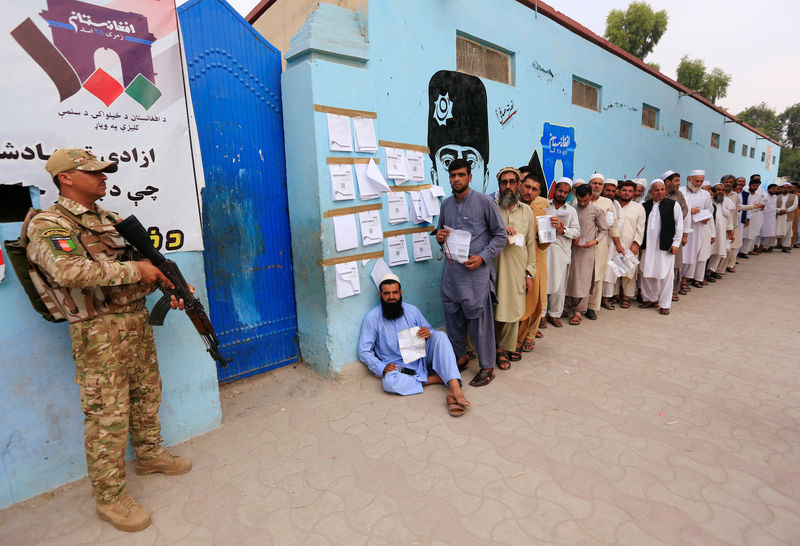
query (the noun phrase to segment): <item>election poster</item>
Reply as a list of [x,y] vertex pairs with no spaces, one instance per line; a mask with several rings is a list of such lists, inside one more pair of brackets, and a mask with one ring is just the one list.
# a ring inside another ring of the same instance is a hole
[[100,1],[59,0],[0,0],[3,16],[0,25],[0,120],[0,184],[20,184],[41,189],[41,207],[49,207],[58,197],[57,190],[43,166],[53,150],[63,147],[88,148],[101,159],[118,163],[118,172],[109,175],[106,194],[98,204],[123,216],[135,214],[148,229],[155,246],[162,251],[202,250],[200,214],[190,141],[175,1],[163,0],[122,0]]

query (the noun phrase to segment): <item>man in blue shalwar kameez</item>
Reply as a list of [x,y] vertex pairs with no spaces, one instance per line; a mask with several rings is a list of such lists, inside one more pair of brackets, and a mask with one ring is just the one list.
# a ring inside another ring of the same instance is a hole
[[[431,327],[418,308],[402,301],[402,293],[399,277],[390,273],[384,276],[379,284],[381,303],[367,314],[363,322],[358,345],[359,359],[367,365],[371,372],[382,379],[383,388],[386,392],[407,395],[422,393],[425,385],[441,383],[448,387],[446,402],[451,416],[461,416],[470,404],[464,396],[461,387],[461,379],[453,350],[447,335],[438,331],[431,331]],[[425,347],[425,357],[410,363],[404,363],[399,346],[398,332],[418,326],[417,336],[426,340]]]
[[486,385],[494,379],[495,343],[493,304],[497,303],[495,291],[495,258],[506,245],[508,237],[499,209],[493,198],[485,194],[470,190],[469,185],[472,179],[470,163],[462,159],[454,159],[448,167],[453,194],[442,202],[436,239],[440,245],[445,245],[450,231],[445,227],[470,232],[469,258],[462,263],[447,259],[443,268],[441,280],[441,293],[447,333],[456,354],[459,366],[464,369],[468,361],[466,354],[468,333],[476,349],[480,370],[469,384],[476,387]]

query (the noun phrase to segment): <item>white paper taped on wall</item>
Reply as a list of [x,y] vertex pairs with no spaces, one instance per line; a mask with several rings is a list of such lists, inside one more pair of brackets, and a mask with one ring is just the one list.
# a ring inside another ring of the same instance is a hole
[[355,198],[355,192],[352,165],[348,164],[342,164],[340,165],[329,165],[332,195],[332,201],[350,200]]
[[379,287],[381,279],[387,274],[392,273],[391,271],[383,259],[384,258],[378,258],[371,272],[371,276],[376,287],[380,288]]
[[408,168],[406,161],[406,153],[404,149],[385,147],[386,161],[386,178],[394,179],[397,184],[401,184],[410,179]]
[[377,152],[377,142],[373,120],[372,118],[356,117],[353,120],[355,139],[355,147],[357,152],[369,153],[373,153]]
[[415,181],[424,181],[424,160],[422,152],[414,150],[408,150],[406,153],[406,163],[410,180]]
[[340,299],[359,294],[360,292],[360,282],[357,265],[357,262],[354,261],[335,265],[335,269],[337,293],[337,297]]
[[358,236],[356,224],[355,214],[339,216],[333,217],[335,245],[337,251],[342,251],[352,249],[358,247]]
[[426,232],[420,233],[412,233],[412,244],[414,261],[417,262],[428,260],[432,258],[432,252],[430,240],[430,233]]
[[352,153],[353,149],[350,125],[350,118],[346,116],[336,114],[328,113],[327,118],[329,145],[330,151],[348,151]]
[[381,225],[380,215],[378,210],[369,210],[371,211],[359,212],[359,221],[361,229],[362,242],[362,246],[366,246],[381,243],[383,239],[383,233]]
[[405,234],[396,236],[386,238],[386,252],[389,257],[389,265],[391,266],[402,265],[410,262]]
[[406,197],[406,192],[392,192],[387,194],[388,216],[388,223],[393,225],[409,221],[409,210]]

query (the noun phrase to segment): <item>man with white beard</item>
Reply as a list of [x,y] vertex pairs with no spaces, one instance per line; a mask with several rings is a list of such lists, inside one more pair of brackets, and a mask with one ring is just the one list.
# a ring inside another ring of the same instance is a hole
[[636,184],[635,191],[633,201],[640,204],[644,203],[646,199],[645,195],[647,191],[647,179],[643,178],[636,178],[632,180]]
[[[624,252],[619,237],[618,215],[613,201],[601,195],[605,185],[605,177],[599,173],[594,173],[588,181],[591,188],[591,202],[604,213],[604,218],[608,236],[612,241],[614,249],[620,253]],[[588,309],[585,313],[586,318],[594,321],[597,317],[596,312],[599,310],[602,296],[603,282],[607,266],[609,251],[609,243],[604,243],[595,247],[594,276],[588,302]],[[581,209],[577,208],[580,220]],[[615,179],[612,186],[616,187]]]
[[675,255],[678,251],[683,233],[683,218],[681,206],[673,200],[665,198],[666,192],[664,183],[658,178],[652,182],[650,192],[652,199],[645,202],[644,207],[646,213],[645,230],[641,253],[640,273],[642,297],[644,301],[639,308],[659,308],[660,315],[669,315],[672,301],[674,266]]
[[743,235],[743,242],[741,250],[741,254],[756,255],[761,252],[755,248],[760,244],[760,233],[767,194],[760,188],[761,182],[761,177],[757,173],[750,176],[748,191],[742,193],[742,200],[747,199],[748,204],[752,204],[756,207],[752,211],[743,213],[742,217],[745,221],[745,227]]
[[732,202],[725,198],[724,184],[722,178],[713,188],[712,204],[714,209],[715,239],[711,246],[711,256],[708,263],[708,269],[705,282],[716,282],[724,273],[728,248],[728,241],[733,240],[733,217],[735,210]]
[[681,289],[687,288],[690,280],[695,287],[699,288],[703,286],[704,271],[697,271],[698,259],[705,234],[705,226],[710,220],[713,212],[710,193],[704,191],[700,191],[705,177],[705,170],[692,170],[687,178],[687,185],[679,189],[683,195],[689,212],[687,219],[690,227],[686,244],[683,249],[683,263],[681,267],[682,282],[681,280]]

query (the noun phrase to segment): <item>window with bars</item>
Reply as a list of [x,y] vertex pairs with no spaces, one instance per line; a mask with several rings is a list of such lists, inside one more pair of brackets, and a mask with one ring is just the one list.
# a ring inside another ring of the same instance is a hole
[[457,62],[457,71],[507,84],[513,85],[511,56],[504,51],[462,36],[457,36],[456,40]]
[[761,157],[761,162],[765,162],[766,157],[766,153],[764,152],[762,152]]
[[643,126],[654,129],[658,129],[659,109],[643,103],[642,110],[642,120],[641,122]]
[[729,153],[735,153],[735,147],[736,143],[735,140],[731,139],[729,139],[729,143],[728,150]]
[[754,147],[751,147],[750,150],[749,156],[750,158],[754,158]]
[[691,139],[691,134],[692,124],[685,120],[680,120],[680,124],[679,137],[686,139]]
[[710,142],[711,147],[715,148],[719,148],[719,141],[720,135],[712,132],[711,137],[711,144]]
[[746,157],[747,156],[748,146],[746,145],[742,145],[742,151],[741,155]]
[[600,86],[591,83],[573,76],[572,95],[572,104],[596,111],[600,110],[599,106]]

